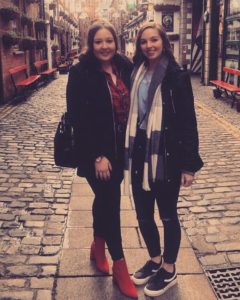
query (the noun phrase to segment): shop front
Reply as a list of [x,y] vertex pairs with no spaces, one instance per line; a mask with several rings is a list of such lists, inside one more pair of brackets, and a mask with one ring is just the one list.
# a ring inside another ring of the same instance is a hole
[[[236,69],[240,70],[240,0],[226,0],[225,5],[225,22],[224,26],[223,47],[223,66],[227,66]],[[236,85],[240,85],[239,79],[232,77],[232,83]]]

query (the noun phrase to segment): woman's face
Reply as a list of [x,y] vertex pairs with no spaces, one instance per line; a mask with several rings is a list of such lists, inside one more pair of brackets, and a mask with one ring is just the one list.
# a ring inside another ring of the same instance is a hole
[[144,30],[140,39],[140,47],[144,56],[150,61],[148,62],[153,62],[158,59],[161,55],[163,50],[163,42],[161,37],[159,34],[158,30],[154,28],[148,28]]
[[97,31],[94,37],[93,44],[93,52],[96,57],[103,63],[110,62],[115,54],[116,52],[116,46],[113,35],[112,34],[108,29],[104,28],[102,28]]

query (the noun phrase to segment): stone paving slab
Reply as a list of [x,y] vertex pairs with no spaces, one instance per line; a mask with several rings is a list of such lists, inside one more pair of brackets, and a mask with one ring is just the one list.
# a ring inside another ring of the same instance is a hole
[[[79,227],[81,228],[67,228],[65,233],[65,237],[63,247],[64,249],[68,249],[68,248],[72,249],[76,248],[77,249],[90,248],[91,243],[93,238],[93,232],[92,228],[85,228]],[[124,227],[126,228],[122,228],[122,233],[123,247],[126,248],[137,248],[141,247],[141,246],[138,233],[137,228],[132,227],[130,228]]]
[[[94,263],[89,260],[89,249],[78,249],[74,248],[72,249],[63,249],[60,263],[59,272],[59,276],[95,276],[95,274],[100,274],[97,270]],[[179,257],[177,263],[177,269],[179,274],[202,274],[203,272],[198,262],[192,249],[190,248],[181,248],[179,252]],[[146,249],[124,249],[125,256],[127,261],[129,272],[132,273],[134,272],[145,263],[148,258]],[[108,252],[107,254],[108,258],[109,256]],[[109,259],[110,263],[111,261],[110,257]]]
[[[79,248],[81,249],[86,248],[90,248],[91,242],[92,242],[93,232],[92,227],[82,227],[72,228],[70,227],[66,229],[64,241],[63,246],[64,249],[72,248]],[[122,239],[124,248],[147,248],[140,233],[138,227],[122,227]],[[192,247],[188,238],[182,228],[181,236],[182,234],[181,241],[181,248],[190,248]],[[159,226],[160,234],[160,241],[162,246],[164,245],[163,240],[163,228]]]
[[[69,206],[69,210],[87,210],[91,211],[92,210],[93,196],[93,195],[91,196],[71,196],[71,201]],[[128,196],[122,196],[121,199],[121,210],[129,210],[133,208],[132,203]],[[76,183],[72,184],[75,185],[75,184]]]
[[[67,300],[83,299],[94,300],[98,299],[111,300],[126,300],[130,298],[123,296],[112,282],[112,277],[93,277],[89,278],[59,278],[56,291],[56,300]],[[178,283],[172,288],[163,295],[153,299],[164,300],[216,300],[217,298],[211,290],[208,282],[203,275],[195,274],[197,275],[178,275]],[[139,296],[138,299],[141,300],[152,299],[143,294],[143,288],[139,286],[138,291]]]

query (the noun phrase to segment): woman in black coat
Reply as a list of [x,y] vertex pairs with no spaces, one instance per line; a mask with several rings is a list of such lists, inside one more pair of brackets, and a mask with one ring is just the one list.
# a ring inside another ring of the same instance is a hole
[[92,212],[93,216],[93,222],[94,240],[91,246],[91,259],[95,261],[98,269],[105,273],[109,273],[109,265],[105,253],[105,241],[113,261],[113,277],[122,293],[133,298],[137,298],[137,291],[129,276],[123,252],[120,227],[120,186],[123,176],[123,164],[125,132],[130,103],[129,91],[132,63],[125,57],[117,53],[117,39],[115,31],[111,24],[104,22],[96,22],[90,27],[88,35],[88,51],[80,56],[80,62],[71,68],[67,88],[67,107],[74,130],[79,164],[78,175],[86,178],[95,195]]
[[[134,58],[135,65],[131,90],[131,105],[126,135],[126,159],[125,182],[127,188],[131,185],[140,229],[147,247],[150,258],[145,265],[133,274],[132,279],[136,285],[147,284],[144,289],[145,294],[152,297],[161,295],[170,287],[176,283],[176,273],[175,264],[180,244],[181,231],[177,213],[177,202],[181,185],[186,187],[191,185],[194,179],[194,173],[204,166],[198,152],[198,134],[191,83],[188,73],[180,69],[175,60],[166,34],[162,26],[158,23],[150,22],[143,25],[139,31],[136,42],[136,50]],[[154,219],[154,207],[156,201],[164,229],[164,251],[161,255],[160,241],[158,229]]]

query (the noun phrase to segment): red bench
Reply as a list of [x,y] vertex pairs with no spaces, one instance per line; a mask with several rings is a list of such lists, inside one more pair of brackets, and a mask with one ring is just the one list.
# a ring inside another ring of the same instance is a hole
[[48,60],[40,60],[42,61],[38,61],[34,62],[34,65],[36,69],[37,73],[38,74],[46,78],[48,78],[54,74],[57,69],[58,68],[48,68]]
[[[30,88],[35,87],[40,77],[40,75],[28,75],[27,68],[27,64],[19,66],[9,69],[9,74],[10,72],[12,82],[13,82],[16,93],[17,93],[19,88],[22,88],[24,92],[26,88]],[[25,77],[23,80],[22,77]]]
[[215,80],[209,81],[217,88],[214,90],[213,91],[214,96],[217,100],[217,98],[221,97],[222,94],[224,94],[228,97],[230,97],[232,101],[232,106],[231,104],[232,108],[236,102],[237,111],[240,112],[240,99],[237,98],[238,95],[240,95],[240,87],[237,86],[230,83],[229,82],[230,78],[230,74],[232,74],[234,76],[240,76],[240,70],[233,69],[228,67],[224,67],[223,70],[225,74],[225,80],[223,81],[219,80]]
[[56,58],[57,68],[60,74],[64,74],[68,73],[69,69],[71,65],[70,61],[66,60],[67,59],[63,56],[59,57]]

